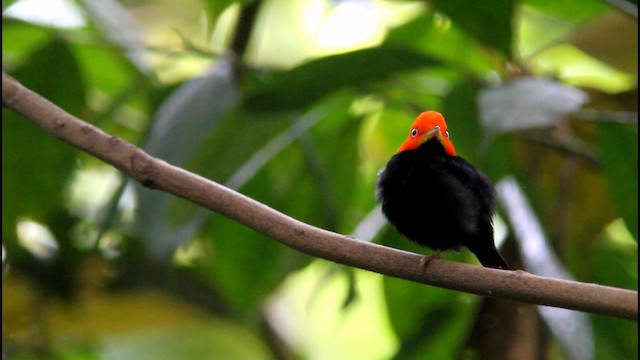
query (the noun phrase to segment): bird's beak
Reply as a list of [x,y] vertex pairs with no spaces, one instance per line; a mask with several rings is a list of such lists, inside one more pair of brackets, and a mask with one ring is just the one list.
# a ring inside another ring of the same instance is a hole
[[439,126],[437,126],[432,129],[426,132],[423,138],[423,142],[425,142],[430,139],[434,137],[436,137],[439,141],[444,142],[445,138],[445,136],[443,135]]
[[429,130],[422,135],[418,137],[409,137],[400,147],[397,152],[416,149],[422,144],[426,142],[432,138],[438,139],[443,145],[448,154],[455,156],[455,150],[453,146],[449,140],[448,135],[443,134],[442,130],[439,126],[435,126],[435,127]]
[[443,133],[440,127],[438,125],[432,129],[426,132],[424,136],[422,141],[425,142],[434,137],[438,139],[445,149],[448,154],[452,156],[456,156],[456,152],[454,147],[449,138],[449,133],[447,132]]

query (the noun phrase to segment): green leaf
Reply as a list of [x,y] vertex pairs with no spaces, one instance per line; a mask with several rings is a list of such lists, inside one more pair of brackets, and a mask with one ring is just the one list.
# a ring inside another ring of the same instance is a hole
[[389,318],[394,330],[401,342],[400,347],[394,358],[401,359],[423,359],[425,354],[429,354],[429,358],[438,359],[450,359],[460,352],[460,348],[467,334],[469,323],[472,319],[475,306],[474,296],[440,288],[414,283],[390,277],[384,277],[383,283]]
[[451,139],[459,155],[472,162],[481,157],[479,156],[483,143],[485,132],[479,120],[479,115],[477,103],[478,94],[480,93],[482,88],[479,83],[472,81],[466,81],[457,85],[448,93],[443,102],[442,113],[446,120]]
[[566,0],[561,2],[552,0],[522,0],[523,5],[529,6],[543,12],[545,15],[566,21],[575,24],[579,24],[584,23],[598,15],[603,13],[609,6],[608,4],[599,0]]
[[[319,122],[303,134],[294,133],[285,147],[273,155],[262,151],[262,146],[253,151],[269,158],[242,187],[243,193],[299,220],[324,227],[349,228],[348,224],[343,223],[348,217],[357,168],[354,164],[358,153],[357,142],[353,141],[358,131],[359,122],[349,117],[348,110],[352,97],[345,94],[341,96],[333,96],[317,105],[301,118],[317,116]],[[274,240],[218,215],[213,215],[202,234],[210,239],[214,250],[213,260],[207,263],[209,273],[216,285],[220,286],[232,307],[245,317],[256,313],[264,300],[286,277],[290,272],[307,264],[312,258],[288,248]],[[266,140],[242,131],[238,136],[238,128],[244,129],[260,127],[259,134],[271,134],[265,139],[280,138],[280,134],[273,136],[273,127],[277,122],[254,118],[234,121],[235,127],[229,129],[233,140],[219,138],[221,144],[231,145],[228,150],[215,156],[225,168],[224,162],[234,163],[234,151],[237,147],[255,148]],[[300,136],[311,138],[311,152],[307,153],[298,141],[307,141]],[[327,203],[340,205],[336,208],[326,205]],[[236,156],[246,156],[246,150]],[[311,161],[305,156],[312,156],[316,159]],[[336,148],[335,143],[346,144]],[[332,141],[320,141],[320,139],[332,139]],[[288,128],[287,132],[297,130]],[[299,119],[294,125],[300,125]]]
[[112,47],[106,47],[101,45],[89,44],[77,44],[71,49],[80,64],[84,76],[87,80],[87,85],[92,87],[92,90],[98,90],[109,95],[114,96],[123,89],[133,86],[140,87],[140,81],[142,74],[139,69],[132,65],[123,53]]
[[511,54],[512,40],[512,26],[514,7],[514,0],[501,0],[477,2],[471,2],[459,0],[455,1],[441,0],[434,0],[432,2],[437,10],[445,13],[456,23],[471,36],[485,44],[491,46],[500,51],[509,58]]
[[[179,88],[158,108],[144,148],[150,154],[178,166],[183,166],[190,161],[194,151],[216,127],[219,122],[236,104],[238,97],[237,83],[228,63],[222,60],[211,73],[204,77],[191,80]],[[136,185],[138,194],[136,225],[137,231],[154,255],[159,258],[167,258],[176,247],[195,233],[204,219],[191,217],[177,221],[170,221],[170,212],[175,203],[186,204],[186,201],[165,193],[159,193]],[[195,209],[195,205],[187,205]]]
[[175,326],[150,326],[145,329],[107,336],[101,342],[102,348],[101,357],[110,358],[152,360],[211,359],[231,360],[236,359],[246,359],[269,360],[271,356],[266,346],[254,335],[236,323],[219,319],[213,319],[206,322],[185,325],[179,323]]
[[[20,217],[28,217],[42,222],[63,206],[63,191],[71,177],[74,166],[75,152],[71,147],[52,136],[31,122],[11,111],[3,108],[2,135],[2,156],[3,180],[2,184],[3,206],[3,238],[12,240],[15,236],[16,220]],[[66,44],[60,41],[53,41],[33,53],[23,65],[10,74],[27,87],[43,96],[70,113],[77,115],[82,114],[84,99],[84,84],[76,61]]]
[[546,78],[522,77],[499,86],[483,89],[479,96],[478,101],[480,105],[480,117],[485,127],[493,133],[515,131],[534,128],[552,127],[567,115],[580,109],[588,99],[588,95],[583,91]]
[[[603,237],[597,244],[594,261],[590,268],[589,282],[633,290],[638,290],[638,248],[637,239],[631,239],[622,221],[615,221],[607,227]],[[624,321],[611,317],[592,315],[595,338],[596,358],[601,359],[633,359],[638,358],[638,341],[636,340],[638,331],[638,323],[634,321]]]
[[[568,42],[590,55],[606,64],[633,75],[637,79],[638,65],[638,49],[637,42],[638,24],[637,19],[629,16],[621,11],[611,10],[596,20],[589,22],[587,26],[582,26],[568,38]],[[615,45],[611,40],[616,38]]]
[[265,300],[284,279],[292,272],[300,269],[309,263],[313,258],[293,250],[266,236],[258,233],[238,223],[218,215],[213,215],[203,230],[206,237],[211,239],[213,254],[203,266],[207,276],[224,298],[238,318],[244,321],[253,322],[257,320]]
[[131,64],[135,66],[143,73],[150,73],[150,68],[145,59],[146,56],[149,56],[147,48],[143,45],[143,39],[142,28],[140,24],[127,7],[115,1],[105,1],[101,2],[81,2],[86,19],[95,24],[97,31],[103,38],[122,52],[130,60]]
[[[193,157],[189,163],[189,168],[206,177],[221,183],[227,183],[246,162],[277,136],[293,125],[290,119],[284,117],[252,116],[253,117],[242,116],[238,113],[234,112],[220,121],[215,130],[211,132],[198,148],[194,152]],[[241,186],[246,182],[246,178],[241,184],[234,180],[234,186]]]
[[207,26],[209,34],[213,31],[218,19],[224,10],[234,3],[238,2],[242,3],[248,1],[220,0],[202,0],[204,10],[207,16],[208,23]]
[[23,21],[10,18],[7,18],[2,20],[2,43],[3,71],[12,72],[14,68],[20,66],[22,62],[28,60],[31,53],[45,46],[51,39],[53,32],[50,28],[41,27]]
[[[346,232],[351,231],[359,219],[350,217],[356,194],[355,186],[359,171],[359,159],[358,144],[355,140],[360,131],[362,122],[348,115],[348,111],[345,107],[344,112],[334,115],[335,119],[334,124],[329,124],[331,119],[325,119],[319,125],[317,130],[311,134],[319,157],[318,166],[322,167],[326,178],[316,178],[320,199],[327,199],[321,203],[329,203],[325,209],[319,209],[325,217],[323,227],[336,231]],[[330,211],[333,215],[334,221],[327,217]],[[323,141],[323,139],[332,139],[332,141]],[[315,174],[311,168],[311,174]]]
[[[425,359],[424,354],[429,354],[428,359],[452,359],[460,355],[461,350],[477,311],[477,301],[480,297],[473,295],[436,287],[415,283],[392,277],[383,277],[384,292],[389,319],[394,331],[401,343],[398,351],[393,359]],[[421,254],[429,254],[433,252],[408,240],[401,235],[392,227],[388,226],[386,231],[381,238],[382,243],[389,246]],[[468,251],[464,250],[460,255],[450,251],[443,254],[445,258],[455,261],[462,261],[473,258]]]
[[472,80],[461,83],[454,87],[444,99],[442,112],[446,119],[450,135],[458,154],[473,164],[495,181],[512,172],[512,155],[509,150],[509,137],[505,135],[499,135],[495,136],[481,125],[477,99],[483,88],[481,84]]
[[2,8],[3,12],[5,10],[15,3],[18,0],[3,0],[2,3]]
[[381,81],[393,74],[439,63],[428,56],[405,48],[387,46],[361,50],[343,54],[330,56],[308,62],[288,71],[275,74],[272,79],[248,93],[243,102],[245,108],[251,111],[279,111],[295,109],[312,103],[325,96],[331,92],[346,87],[354,87],[361,86],[374,81]]
[[399,46],[428,54],[448,64],[450,70],[458,70],[471,71],[482,75],[495,70],[496,63],[495,58],[470,35],[466,34],[456,23],[444,22],[441,16],[431,12],[427,12],[404,24],[390,30],[389,34],[385,40],[385,46]]
[[636,241],[638,237],[638,138],[637,127],[621,124],[606,122],[599,122],[599,139],[600,153],[604,174],[607,179],[610,191],[619,214]]
[[173,92],[156,111],[150,131],[144,149],[152,155],[157,156],[173,164],[180,166],[188,162],[193,152],[215,127],[219,122],[236,104],[238,97],[237,83],[229,62],[221,60],[210,73],[203,77],[194,78]]

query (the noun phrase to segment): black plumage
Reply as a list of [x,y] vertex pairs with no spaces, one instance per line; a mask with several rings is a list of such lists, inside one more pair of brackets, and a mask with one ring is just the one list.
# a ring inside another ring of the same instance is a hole
[[379,175],[377,186],[377,198],[382,204],[382,211],[389,221],[401,233],[414,242],[438,251],[453,249],[458,251],[464,246],[474,253],[483,266],[502,269],[509,269],[494,245],[492,217],[494,213],[495,201],[494,189],[490,179],[463,158],[447,153],[441,140],[436,137],[431,137],[414,149],[400,151],[393,156]]

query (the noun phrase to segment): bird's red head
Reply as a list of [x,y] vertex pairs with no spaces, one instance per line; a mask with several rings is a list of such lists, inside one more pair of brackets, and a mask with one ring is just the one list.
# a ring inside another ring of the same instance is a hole
[[411,129],[408,137],[400,147],[397,152],[407,151],[416,149],[422,144],[432,138],[437,138],[442,144],[446,152],[452,156],[456,156],[455,148],[449,138],[449,134],[447,130],[447,125],[443,116],[443,115],[435,111],[425,111],[418,116],[411,127]]

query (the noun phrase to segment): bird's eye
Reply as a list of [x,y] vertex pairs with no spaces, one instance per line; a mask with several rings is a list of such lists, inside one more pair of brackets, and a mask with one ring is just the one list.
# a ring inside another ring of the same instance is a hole
[[414,129],[411,130],[411,136],[413,137],[417,136],[418,132],[418,130],[414,128]]
[[440,130],[440,126],[437,125],[433,128],[436,129]]
[[448,131],[445,132],[445,133],[447,140],[449,137],[450,136]]

